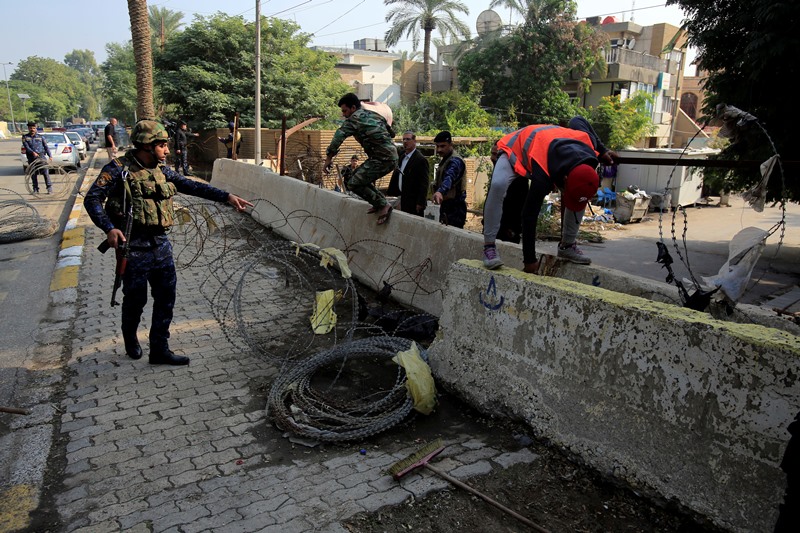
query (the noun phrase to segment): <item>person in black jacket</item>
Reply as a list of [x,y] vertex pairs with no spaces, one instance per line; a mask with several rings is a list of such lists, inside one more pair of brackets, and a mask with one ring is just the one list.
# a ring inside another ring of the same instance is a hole
[[188,153],[188,137],[198,137],[198,134],[189,132],[185,121],[182,120],[178,122],[178,128],[175,133],[174,145],[176,154],[175,157],[175,172],[181,172],[185,176],[189,176]]
[[404,132],[402,139],[404,152],[400,157],[397,168],[391,178],[388,192],[389,196],[400,196],[400,211],[419,216],[424,216],[430,184],[428,160],[416,149],[417,144],[415,133],[411,130]]

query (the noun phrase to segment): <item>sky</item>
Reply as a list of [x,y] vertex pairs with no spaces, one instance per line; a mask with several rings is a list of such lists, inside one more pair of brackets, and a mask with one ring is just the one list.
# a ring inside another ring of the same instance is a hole
[[[111,42],[121,43],[130,39],[130,26],[126,2],[122,0],[106,0],[102,2],[72,2],[73,9],[64,9],[64,0],[37,0],[36,16],[30,18],[30,6],[24,1],[5,1],[1,11],[6,20],[28,21],[22,23],[6,25],[0,35],[0,63],[6,63],[6,75],[10,75],[19,61],[34,55],[63,61],[65,55],[75,49],[92,49],[99,64],[106,60],[105,44]],[[384,20],[388,9],[381,0],[261,0],[261,15],[293,20],[300,25],[302,31],[313,35],[311,44],[321,46],[352,47],[354,41],[364,38],[382,38],[389,26]],[[578,18],[612,15],[621,20],[632,20],[641,26],[664,22],[680,26],[683,16],[680,8],[651,0],[578,0]],[[220,11],[254,21],[256,0],[149,0],[148,4],[184,13],[184,24],[190,24],[196,15],[210,16]],[[461,0],[469,9],[469,14],[463,18],[474,34],[477,16],[488,7],[490,0]],[[411,50],[411,41],[402,41],[390,51]],[[509,14],[507,10],[497,9],[504,23],[509,23]]]

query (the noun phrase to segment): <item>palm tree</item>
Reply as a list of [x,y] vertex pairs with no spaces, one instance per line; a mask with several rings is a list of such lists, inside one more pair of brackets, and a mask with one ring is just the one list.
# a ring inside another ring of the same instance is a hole
[[183,13],[178,11],[173,11],[165,7],[149,6],[149,26],[153,41],[153,48],[162,46],[172,36],[177,33],[182,25]]
[[457,18],[457,11],[467,15],[469,11],[465,4],[458,0],[383,0],[386,6],[396,5],[389,12],[386,17],[386,22],[393,22],[392,28],[386,32],[385,39],[387,46],[395,46],[403,36],[411,36],[414,50],[418,48],[421,29],[424,33],[423,59],[424,63],[424,79],[423,92],[431,92],[430,58],[431,38],[433,30],[439,27],[442,33],[469,37],[469,29],[462,21]]
[[516,12],[525,20],[531,19],[532,22],[547,18],[564,9],[565,0],[492,0],[489,5],[490,9],[498,7],[507,7],[511,13]]
[[146,0],[128,0],[128,7],[131,26],[132,43],[136,69],[137,99],[137,119],[155,119],[153,83],[153,65],[147,5]]

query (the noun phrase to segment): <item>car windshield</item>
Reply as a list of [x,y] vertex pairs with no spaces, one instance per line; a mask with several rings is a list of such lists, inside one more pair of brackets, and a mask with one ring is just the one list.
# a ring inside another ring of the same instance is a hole
[[46,133],[42,135],[48,144],[63,143],[67,142],[65,138],[64,134]]
[[72,140],[75,141],[75,140],[79,141],[81,140],[80,135],[76,132],[67,132],[67,137]]

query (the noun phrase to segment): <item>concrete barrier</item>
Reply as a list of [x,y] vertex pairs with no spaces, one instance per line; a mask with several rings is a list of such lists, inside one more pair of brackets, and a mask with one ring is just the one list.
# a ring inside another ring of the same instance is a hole
[[523,420],[539,435],[573,452],[597,469],[625,480],[634,486],[677,500],[724,527],[739,531],[769,531],[774,524],[786,479],[778,466],[789,437],[786,428],[800,408],[800,338],[774,329],[719,321],[699,312],[555,278],[528,275],[509,269],[489,272],[478,261],[455,262],[448,275],[439,334],[429,353],[434,376],[482,411]]
[[[430,352],[435,376],[481,410],[526,421],[536,433],[576,453],[592,466],[641,488],[677,500],[719,524],[737,531],[771,530],[786,479],[777,467],[789,436],[785,428],[800,409],[800,336],[759,325],[724,322],[672,304],[679,303],[676,288],[602,267],[578,266],[547,258],[543,273],[554,277],[530,276],[513,269],[484,270],[479,261],[457,260],[481,255],[482,236],[395,211],[389,224],[377,227],[366,202],[241,162],[217,160],[211,183],[252,200],[260,198],[252,216],[287,239],[344,249],[355,277],[375,290],[391,283],[395,299],[440,317],[440,332]],[[498,243],[501,254],[511,264],[522,259],[519,245]],[[788,324],[762,314],[761,323]]]
[[[393,286],[393,296],[399,301],[437,316],[442,312],[442,291],[450,264],[461,258],[480,258],[482,251],[482,236],[476,233],[449,227],[395,210],[389,223],[383,226],[375,226],[376,217],[365,214],[370,205],[360,199],[314,186],[294,178],[282,177],[265,168],[238,161],[219,159],[214,164],[212,184],[249,199],[261,198],[252,216],[287,239],[341,248],[347,252],[354,275],[367,286],[379,290],[385,281]],[[585,267],[554,260],[549,263],[548,274],[628,293],[658,301],[678,302],[677,290],[673,287],[602,267]],[[498,249],[509,264],[522,263],[522,253],[519,245],[498,241]]]

